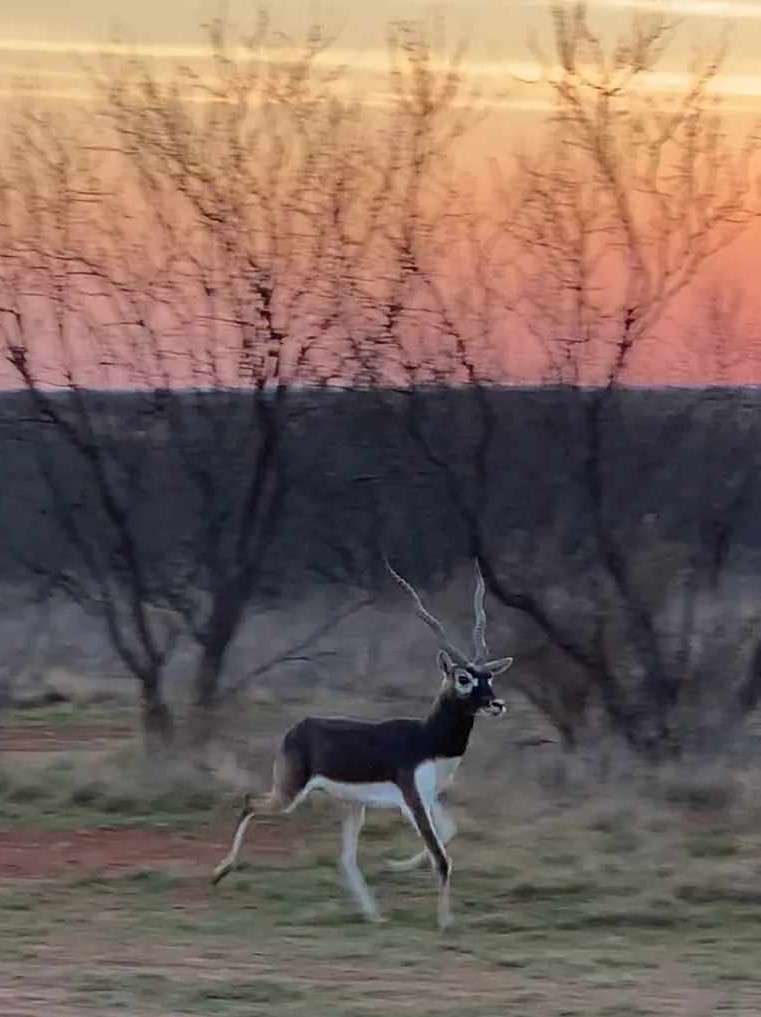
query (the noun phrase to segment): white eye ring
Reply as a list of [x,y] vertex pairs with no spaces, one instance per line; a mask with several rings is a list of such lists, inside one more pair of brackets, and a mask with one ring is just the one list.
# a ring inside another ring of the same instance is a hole
[[474,679],[468,673],[458,673],[455,677],[455,681],[458,688],[463,691],[468,691],[474,686]]

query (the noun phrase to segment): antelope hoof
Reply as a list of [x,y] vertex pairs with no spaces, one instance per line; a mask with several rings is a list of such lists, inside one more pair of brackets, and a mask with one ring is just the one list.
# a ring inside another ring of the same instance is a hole
[[211,881],[212,885],[217,885],[233,868],[233,864],[225,860],[217,866],[214,870]]
[[438,918],[438,926],[440,931],[443,932],[451,928],[455,923],[454,916],[450,910],[447,909],[439,911]]

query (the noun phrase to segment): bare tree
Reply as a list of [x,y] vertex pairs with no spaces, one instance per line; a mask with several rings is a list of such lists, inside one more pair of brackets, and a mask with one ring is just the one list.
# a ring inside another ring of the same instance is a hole
[[[443,60],[423,27],[407,22],[390,26],[390,85],[380,109],[370,112],[351,100],[322,31],[313,27],[299,44],[275,35],[264,17],[240,53],[222,23],[211,24],[209,66],[160,75],[143,59],[108,58],[95,71],[101,129],[97,146],[65,123],[27,110],[17,121],[2,182],[1,314],[7,355],[50,435],[37,451],[55,510],[88,575],[88,595],[134,661],[143,687],[158,686],[181,625],[200,649],[194,683],[197,745],[210,734],[226,656],[252,603],[272,592],[278,531],[301,481],[290,450],[311,419],[305,388],[352,386],[390,407],[405,404],[407,434],[446,498],[468,554],[477,556],[491,594],[525,618],[577,671],[569,685],[524,687],[572,744],[593,690],[614,727],[638,750],[658,755],[679,745],[675,719],[689,662],[664,635],[662,603],[651,595],[662,562],[653,553],[649,492],[691,430],[700,399],[659,421],[658,448],[629,472],[619,469],[623,456],[641,455],[626,389],[640,358],[658,349],[658,326],[706,265],[746,229],[754,214],[748,186],[756,140],[731,148],[709,87],[720,71],[720,51],[696,60],[690,83],[679,97],[656,97],[645,87],[676,28],[664,15],[635,16],[628,33],[609,50],[592,31],[584,4],[553,7],[556,59],[545,63],[545,83],[556,97],[543,148],[496,182],[504,213],[495,220],[457,171],[458,143],[486,112],[462,74],[462,49]],[[559,471],[505,443],[496,383],[511,378],[511,358],[534,356],[551,388],[533,423]],[[363,472],[352,496],[367,520],[368,547],[340,547],[340,581],[362,573],[385,540],[403,540],[409,555],[425,545],[413,528],[395,532],[391,507],[373,497],[367,477],[407,484],[420,459]],[[154,534],[141,518],[141,493],[155,484],[157,469],[188,508],[188,517]],[[546,528],[521,525],[517,502],[499,501],[492,478],[501,471],[530,479],[522,493]],[[81,498],[62,488],[60,447],[71,453],[83,478]],[[113,387],[140,389],[126,419],[114,412]],[[141,440],[124,442],[125,424]]]
[[150,433],[156,422],[155,399],[151,396],[119,420],[106,409],[103,394],[88,386],[96,379],[109,386],[109,365],[101,344],[104,336],[94,320],[87,298],[98,299],[90,290],[86,240],[90,203],[97,199],[72,137],[50,117],[24,110],[14,122],[4,174],[3,256],[0,262],[0,327],[7,358],[30,396],[31,412],[39,424],[32,443],[48,493],[47,511],[53,516],[67,548],[61,557],[25,555],[30,571],[56,580],[56,585],[103,619],[115,652],[140,684],[146,735],[151,743],[168,744],[172,735],[172,719],[162,691],[163,670],[173,648],[178,629],[159,614],[167,606],[158,577],[138,539],[141,496],[150,480],[144,468],[145,457],[133,442],[125,441],[123,430]]
[[[505,605],[529,616],[546,638],[587,675],[613,726],[636,750],[659,756],[679,749],[676,714],[687,673],[668,648],[661,627],[657,548],[647,496],[690,430],[702,399],[689,399],[681,412],[664,417],[655,449],[644,455],[625,390],[640,357],[658,355],[658,325],[713,257],[736,240],[756,217],[750,178],[758,143],[752,132],[738,149],[727,140],[719,103],[709,88],[720,72],[723,47],[695,59],[687,87],[676,97],[656,94],[647,83],[678,27],[663,14],[635,15],[627,32],[609,49],[592,29],[585,4],[553,5],[554,59],[538,54],[555,104],[537,155],[521,155],[511,176],[496,178],[505,213],[498,225],[476,228],[474,292],[505,335],[505,373],[516,337],[546,358],[545,382],[555,386],[555,397],[547,400],[541,442],[562,452],[563,486],[547,481],[545,459],[537,461],[530,493],[539,513],[553,519],[551,531],[509,534],[509,513],[504,512],[499,529],[490,528],[486,476],[501,463],[493,447],[497,423],[487,384],[504,376],[483,360],[483,329],[474,329],[474,318],[457,317],[451,293],[438,308],[440,332],[456,336],[462,369],[472,390],[473,433],[479,432],[470,479],[452,468],[433,429],[419,415],[414,425],[428,457],[449,477],[449,489],[490,590]],[[582,688],[573,708],[583,711],[587,697]],[[620,470],[624,457],[637,461],[637,469]],[[573,597],[556,596],[559,588],[573,585]],[[570,743],[578,712],[564,728]],[[511,456],[502,450],[503,470]],[[493,270],[485,283],[483,265]]]
[[[400,370],[386,336],[415,298],[407,284],[411,229],[434,147],[442,150],[459,135],[457,121],[447,125],[447,137],[420,132],[422,117],[437,125],[438,111],[457,94],[457,75],[442,76],[440,92],[429,95],[421,65],[427,58],[413,26],[399,25],[392,30],[392,89],[398,97],[388,112],[368,121],[341,91],[340,71],[325,57],[329,39],[315,26],[300,44],[276,35],[263,16],[241,52],[221,21],[211,24],[209,67],[179,69],[164,79],[144,59],[105,59],[94,71],[99,122],[97,146],[85,131],[27,108],[18,114],[4,192],[8,203],[2,301],[7,357],[50,429],[50,443],[66,446],[97,489],[97,498],[67,502],[53,453],[40,459],[59,521],[97,583],[96,603],[122,645],[122,616],[114,614],[127,593],[132,610],[128,624],[158,676],[174,643],[158,646],[151,605],[169,612],[201,649],[194,684],[194,745],[203,745],[211,731],[225,657],[254,598],[267,595],[279,565],[271,556],[296,478],[288,446],[311,411],[303,387],[389,381]],[[171,520],[157,554],[150,525],[140,515],[141,495],[158,476],[186,502],[192,522]],[[129,402],[135,421],[114,413],[113,387],[137,388],[142,396]],[[125,430],[140,433],[140,440],[125,441]],[[119,589],[105,589],[118,573]]]
[[[39,441],[40,462],[58,521],[87,571],[86,591],[73,571],[58,572],[64,587],[100,611],[116,648],[153,704],[174,638],[162,639],[153,617],[157,606],[181,621],[201,649],[195,685],[199,737],[209,733],[225,654],[267,572],[266,561],[290,481],[281,454],[283,434],[301,406],[291,398],[294,384],[322,384],[324,367],[315,351],[329,339],[330,319],[340,286],[333,233],[334,211],[352,200],[342,163],[356,109],[330,94],[336,71],[314,66],[328,41],[314,27],[300,46],[285,41],[277,51],[267,19],[261,19],[243,57],[234,61],[223,24],[210,26],[212,73],[180,69],[165,83],[144,60],[105,61],[97,75],[102,124],[97,148],[73,129],[29,109],[19,113],[4,189],[7,207],[1,302],[6,353],[41,419],[50,425],[50,451]],[[169,523],[158,549],[140,509],[146,485],[164,482],[185,493],[196,512],[190,529],[174,534]],[[62,445],[87,475],[81,498],[58,474],[55,447]],[[140,396],[126,400],[124,417],[114,403],[114,385],[140,389]]]
[[[709,360],[717,385],[705,393],[702,408],[703,427],[696,427],[691,437],[690,458],[701,465],[693,480],[698,492],[691,524],[695,530],[669,586],[676,638],[675,655],[679,668],[691,677],[685,692],[699,731],[715,742],[717,729],[734,733],[738,724],[756,707],[760,696],[756,564],[751,533],[759,492],[759,457],[756,398],[753,390],[729,384],[731,378],[752,364],[753,324],[747,319],[747,304],[739,288],[718,282],[708,290],[696,324],[695,344]],[[715,678],[717,671],[725,675],[719,684]]]

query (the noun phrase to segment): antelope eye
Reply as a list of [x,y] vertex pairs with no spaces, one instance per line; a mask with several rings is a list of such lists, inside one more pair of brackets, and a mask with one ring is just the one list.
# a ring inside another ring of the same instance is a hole
[[458,688],[465,690],[469,688],[472,683],[472,678],[467,674],[461,673],[456,675],[456,681]]

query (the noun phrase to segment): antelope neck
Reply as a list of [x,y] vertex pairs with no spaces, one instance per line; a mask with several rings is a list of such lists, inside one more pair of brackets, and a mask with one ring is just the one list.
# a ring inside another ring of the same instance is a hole
[[461,757],[465,752],[474,723],[474,714],[469,711],[458,701],[447,695],[440,695],[435,701],[429,714],[425,721],[425,728],[428,734],[431,754],[434,758],[444,758]]

